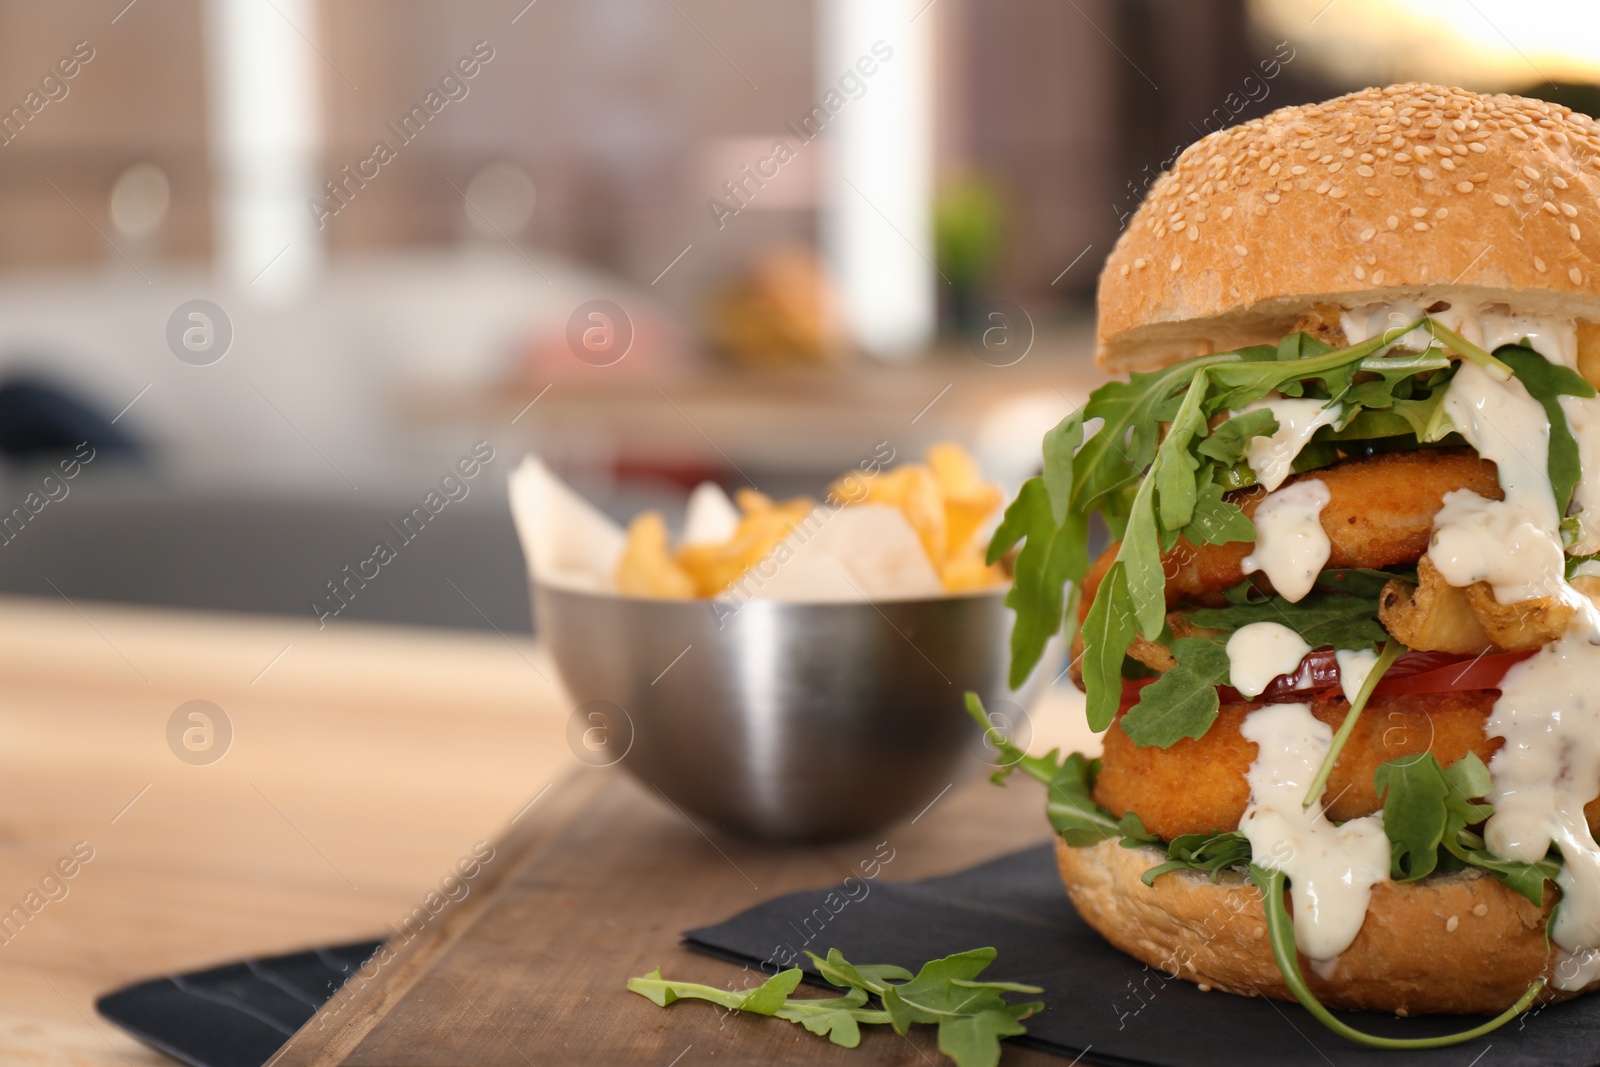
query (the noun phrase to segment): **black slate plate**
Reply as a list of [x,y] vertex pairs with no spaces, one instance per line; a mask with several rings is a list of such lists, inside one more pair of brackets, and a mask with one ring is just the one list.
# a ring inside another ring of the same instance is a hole
[[[792,894],[763,903],[720,924],[685,932],[689,947],[772,974],[806,949],[821,955],[834,946],[855,963],[895,963],[914,970],[924,961],[975,947],[995,946],[999,956],[983,977],[1043,986],[1046,1010],[1028,1021],[1023,1044],[1087,1063],[1165,1067],[1273,1067],[1288,1063],[1354,1067],[1422,1064],[1455,1067],[1587,1067],[1600,1061],[1600,996],[1539,1009],[1472,1043],[1438,1050],[1395,1052],[1360,1047],[1330,1033],[1298,1005],[1200,990],[1186,981],[1174,981],[1113,949],[1078,917],[1061,886],[1051,845],[1019,852],[956,874],[911,883],[859,882]],[[1393,1037],[1420,1037],[1468,1029],[1478,1020],[1461,1017],[1398,1018],[1378,1013],[1339,1013],[1358,1029]]]
[[140,982],[100,997],[95,1006],[102,1016],[150,1045],[193,1067],[262,1067],[383,943],[379,940],[356,944],[247,961]]

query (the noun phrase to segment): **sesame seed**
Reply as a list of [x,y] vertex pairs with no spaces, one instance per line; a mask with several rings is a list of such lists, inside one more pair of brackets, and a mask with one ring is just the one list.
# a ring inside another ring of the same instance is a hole
[[1475,189],[1473,183],[1469,181],[1462,181],[1455,186],[1456,191],[1463,194],[1472,192]]
[[1507,206],[1511,203],[1510,198],[1503,194],[1494,194],[1493,198],[1495,203],[1500,206]]
[[1546,272],[1547,266],[1545,262],[1541,257],[1535,256],[1533,260],[1536,270],[1541,273]]
[[1123,264],[1120,269],[1120,276],[1124,278],[1128,277],[1130,273],[1130,268],[1128,264]]
[[1487,904],[1480,902],[1473,907],[1472,912],[1475,916],[1481,917],[1487,915],[1489,909],[1488,908]]
[[1275,192],[1270,192],[1265,195],[1264,199],[1271,204],[1277,204],[1281,199],[1280,195]]
[[1384,273],[1381,269],[1373,272],[1372,279],[1373,284],[1378,285],[1382,285],[1384,278]]
[[1212,991],[1212,986],[1203,982],[1198,984],[1198,989],[1202,992],[1208,992]]
[[1345,190],[1339,186],[1334,186],[1330,191],[1328,195],[1333,199],[1341,199],[1346,195]]
[[1221,213],[1221,217],[1223,220],[1227,220],[1231,218],[1233,213],[1233,207],[1230,205],[1223,208]]
[[1390,230],[1395,230],[1398,228],[1399,222],[1398,218],[1393,215],[1389,215],[1386,221],[1387,225]]
[[1578,241],[1581,237],[1580,230],[1576,223],[1569,224],[1569,233],[1573,241]]
[[1233,246],[1233,250],[1240,256],[1243,257],[1248,255],[1248,249],[1243,244]]
[[1448,209],[1443,207],[1438,208],[1434,213],[1436,219],[1442,219],[1448,217]]
[[1360,240],[1364,241],[1369,241],[1374,237],[1376,232],[1375,229],[1370,228],[1360,233]]
[[1417,206],[1410,209],[1410,214],[1412,217],[1419,218],[1424,217],[1427,213],[1427,209],[1421,206]]
[[1420,221],[1414,223],[1413,228],[1416,231],[1427,231],[1430,227],[1428,223]]
[[1353,268],[1354,276],[1359,280],[1365,278],[1365,271],[1359,264]]
[[1420,178],[1424,180],[1433,180],[1435,175],[1431,168],[1427,167],[1419,167],[1417,172]]
[[1332,187],[1332,183],[1328,181],[1323,181],[1315,188],[1315,192],[1319,194],[1327,194]]
[[1177,271],[1181,266],[1181,256],[1175,255],[1170,262],[1170,270]]
[[1143,269],[1146,265],[1146,260],[1141,257],[1135,259],[1134,265],[1135,269]]
[[1528,179],[1533,180],[1538,180],[1541,176],[1539,171],[1530,165],[1524,165],[1521,169]]
[[1369,178],[1375,176],[1375,171],[1373,167],[1366,165],[1361,165],[1356,168],[1358,175]]
[[1577,207],[1569,203],[1565,203],[1560,205],[1561,211],[1568,217],[1575,217],[1578,213]]
[[1575,284],[1581,284],[1583,280],[1583,274],[1579,268],[1573,267],[1568,272],[1569,279]]
[[1188,224],[1184,221],[1180,219],[1171,224],[1171,229],[1176,232],[1182,231]]
[[1447,920],[1446,927],[1447,932],[1453,933],[1459,928],[1459,917],[1455,915],[1451,915]]
[[1548,213],[1548,214],[1555,215],[1559,213],[1557,206],[1552,201],[1546,201],[1541,204],[1541,209]]
[[1568,188],[1568,183],[1564,178],[1559,175],[1552,175],[1550,179],[1552,184],[1558,188],[1563,190]]
[[1188,239],[1192,242],[1196,242],[1199,237],[1199,233],[1198,226],[1191,226],[1188,231]]

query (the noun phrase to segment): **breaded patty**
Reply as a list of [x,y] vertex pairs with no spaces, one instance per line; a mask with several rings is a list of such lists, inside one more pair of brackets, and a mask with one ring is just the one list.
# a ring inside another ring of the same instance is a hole
[[[1182,739],[1169,748],[1137,748],[1122,730],[1120,715],[1104,736],[1103,765],[1094,790],[1095,801],[1116,815],[1136,811],[1150,832],[1167,840],[1182,834],[1236,830],[1250,795],[1246,775],[1259,747],[1239,734],[1247,714],[1263,705],[1251,701],[1222,705],[1218,719],[1201,739]],[[1328,816],[1338,823],[1375,812],[1382,806],[1373,785],[1378,765],[1403,756],[1431,752],[1445,767],[1473,751],[1487,763],[1504,741],[1485,736],[1484,723],[1498,693],[1484,690],[1473,692],[1372,698],[1331,773],[1326,790]],[[1343,697],[1312,703],[1313,715],[1336,730],[1350,707]],[[1600,800],[1584,808],[1591,825],[1600,825]]]
[[[1330,467],[1290,477],[1285,486],[1306,478],[1323,481],[1331,497],[1321,513],[1321,524],[1331,543],[1328,568],[1382,568],[1414,564],[1428,548],[1434,518],[1445,494],[1464,487],[1490,499],[1503,499],[1494,465],[1465,447],[1385,453],[1367,458],[1346,460]],[[1255,547],[1250,542],[1194,546],[1181,538],[1164,559],[1168,605],[1187,599],[1203,600],[1244,580],[1243,560]],[[1114,543],[1090,568],[1080,611],[1085,615],[1098,584],[1114,560],[1119,544]],[[1235,492],[1228,497],[1251,516],[1266,494],[1258,489]]]

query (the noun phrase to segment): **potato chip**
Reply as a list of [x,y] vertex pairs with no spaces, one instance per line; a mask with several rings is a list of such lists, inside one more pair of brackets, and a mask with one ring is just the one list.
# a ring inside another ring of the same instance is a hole
[[666,524],[660,512],[651,510],[640,514],[629,524],[626,540],[616,574],[616,583],[619,591],[630,595],[680,599],[694,597],[696,585],[672,557]]

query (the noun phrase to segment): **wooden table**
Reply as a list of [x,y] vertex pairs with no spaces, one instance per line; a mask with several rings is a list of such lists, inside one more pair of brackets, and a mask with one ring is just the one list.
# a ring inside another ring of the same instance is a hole
[[[639,797],[613,774],[586,770],[565,746],[568,701],[535,643],[522,638],[374,626],[331,626],[319,632],[311,621],[231,617],[78,603],[0,600],[0,910],[19,902],[78,840],[90,843],[95,855],[15,937],[0,946],[0,1064],[170,1064],[93,1015],[94,997],[131,980],[238,958],[371,937],[401,917],[480,840],[518,848],[563,825],[560,815],[594,788],[597,803],[636,805],[674,860],[737,878],[705,840],[669,809]],[[717,982],[739,969],[675,949],[677,930],[775,893],[830,879],[840,857],[828,850],[765,850],[717,839],[757,883],[691,914],[673,881],[661,881],[664,910],[651,939],[587,976],[608,997],[615,978],[656,966]],[[1037,791],[993,790],[978,781],[956,789],[915,825],[890,829],[901,852],[887,877],[908,878],[958,866],[1039,836]],[[183,762],[167,744],[167,722],[179,705],[196,698],[214,701],[234,725],[231,749],[209,766]],[[663,1011],[626,993],[616,999],[665,1046],[687,1033],[673,1055],[711,1029],[712,1008]],[[1054,693],[1035,713],[1035,749],[1083,740],[1071,694]],[[1018,804],[1009,833],[961,843],[946,822],[971,804]],[[612,842],[603,834],[555,849],[571,865]],[[556,1061],[582,1062],[581,1027]],[[525,967],[581,965],[581,961],[526,960]],[[500,1001],[489,1000],[490,1017],[503,1026]],[[791,1026],[762,1020],[787,1041]],[[577,772],[576,783],[541,791]]]

